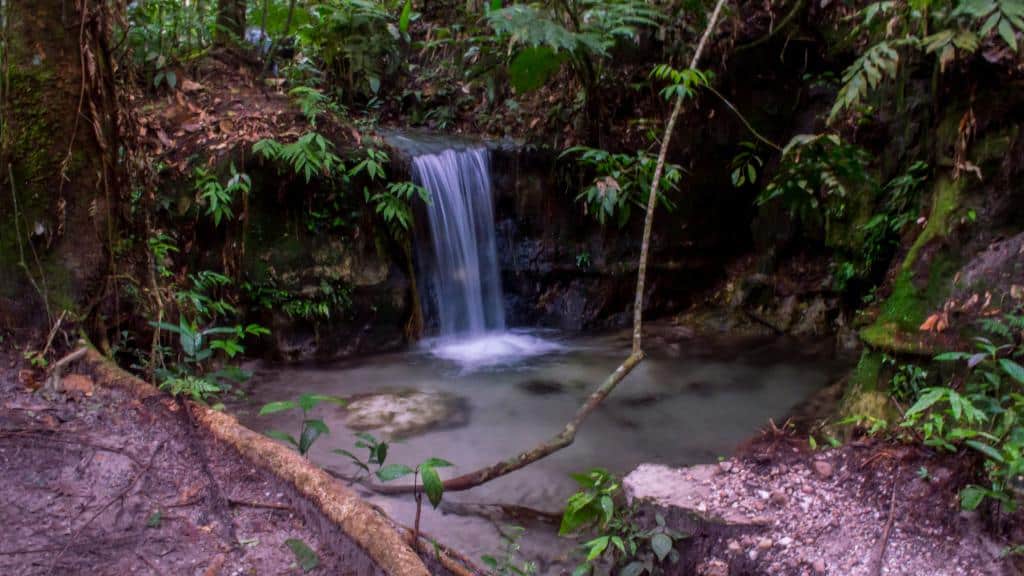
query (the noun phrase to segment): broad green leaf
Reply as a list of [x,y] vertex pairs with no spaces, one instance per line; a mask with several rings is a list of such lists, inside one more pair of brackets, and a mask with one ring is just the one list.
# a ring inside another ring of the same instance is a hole
[[259,414],[261,416],[271,414],[296,408],[297,404],[293,401],[280,401],[276,402],[271,402],[266,404],[260,409]]
[[961,506],[963,510],[971,511],[976,510],[987,495],[987,491],[977,486],[971,485],[961,490],[960,495]]
[[297,539],[289,539],[284,542],[291,550],[295,556],[297,563],[303,572],[308,572],[319,566],[320,560],[316,552],[309,547],[304,541]]
[[1000,36],[1013,51],[1017,52],[1017,42],[1013,28],[1010,22],[1007,18],[1002,18],[999,23],[998,28],[998,32]]
[[904,414],[908,417],[924,411],[929,408],[944,397],[949,389],[943,388],[929,388],[923,393],[915,404]]
[[955,361],[967,359],[970,357],[970,354],[962,352],[945,352],[934,357],[934,361]]
[[605,495],[600,498],[600,505],[604,516],[603,523],[606,524],[611,521],[614,513],[614,502],[610,496]]
[[318,419],[312,419],[303,421],[303,426],[299,444],[299,450],[301,454],[305,455],[320,436],[325,434],[329,434],[329,429],[323,421]]
[[414,470],[406,465],[398,464],[388,464],[376,472],[379,479],[385,482],[391,481],[408,475],[413,474]]
[[453,464],[445,460],[438,458],[433,458],[429,458],[420,464],[421,467],[428,467],[437,468],[452,467]]
[[650,542],[652,549],[660,562],[663,562],[673,548],[672,540],[666,535],[661,533],[655,533],[652,537]]
[[1012,378],[1019,384],[1024,385],[1024,367],[1010,359],[1000,359],[999,363],[1004,372]]
[[990,459],[1000,463],[1005,463],[1005,460],[1002,454],[995,448],[987,444],[974,440],[966,440],[964,443],[968,446],[982,453]]
[[284,441],[292,445],[297,448],[299,447],[299,443],[295,439],[293,436],[285,432],[276,430],[268,430],[265,434],[269,437],[279,440]]
[[420,468],[420,473],[424,489],[433,508],[436,508],[441,502],[443,494],[443,484],[436,470],[430,466],[425,466]]
[[589,552],[586,558],[586,562],[592,562],[601,556],[601,555],[607,548],[610,540],[609,536],[602,536],[587,542],[584,546],[588,548]]
[[399,29],[402,34],[407,34],[409,28],[412,10],[412,0],[406,0],[400,15],[399,22]]

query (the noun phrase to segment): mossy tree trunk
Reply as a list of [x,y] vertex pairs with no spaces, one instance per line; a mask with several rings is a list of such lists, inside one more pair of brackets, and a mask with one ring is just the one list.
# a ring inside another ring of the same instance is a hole
[[85,0],[8,0],[5,4],[3,90],[0,102],[0,185],[0,328],[36,328],[48,325],[62,309],[81,314],[104,292],[110,261],[107,249],[116,233],[114,212],[119,184],[115,154],[118,149],[116,99],[107,41],[111,16],[105,2]]

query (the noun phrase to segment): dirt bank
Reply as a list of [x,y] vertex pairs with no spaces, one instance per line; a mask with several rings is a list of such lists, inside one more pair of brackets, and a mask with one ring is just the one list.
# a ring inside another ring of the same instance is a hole
[[[300,563],[317,564],[308,574],[369,574],[375,572],[339,532],[317,515],[295,490],[265,470],[261,470],[190,423],[177,404],[160,395],[141,400],[122,391],[100,387],[85,373],[64,376],[60,391],[33,390],[42,384],[31,370],[23,369],[13,358],[0,356],[0,498],[0,522],[5,528],[5,541],[0,547],[0,574],[201,574],[205,576],[245,574],[301,574]],[[316,553],[301,559],[292,549],[299,541]]]
[[[745,455],[716,464],[677,469],[659,465],[642,465],[623,481],[628,494],[662,511],[669,523],[694,536],[682,548],[684,562],[668,573],[710,576],[757,575],[821,575],[852,576],[908,575],[1010,575],[1019,573],[1007,551],[1010,542],[977,512],[961,512],[957,493],[969,479],[966,463],[951,456],[940,457],[921,449],[874,442],[855,442],[836,449],[814,452],[798,447],[795,438],[785,438],[759,444]],[[1006,526],[1020,525],[1020,514],[1004,518]]]

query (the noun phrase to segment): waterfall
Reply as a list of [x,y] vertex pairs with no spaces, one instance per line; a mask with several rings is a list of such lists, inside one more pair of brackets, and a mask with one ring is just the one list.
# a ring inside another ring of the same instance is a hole
[[466,371],[512,363],[562,350],[562,345],[535,336],[524,330],[506,329],[500,270],[497,254],[494,206],[490,167],[490,153],[486,147],[457,142],[394,135],[390,141],[411,155],[413,178],[430,192],[430,200],[426,209],[428,226],[418,226],[418,230],[429,231],[429,240],[424,233],[417,236],[417,252],[422,280],[420,284],[422,300],[436,318],[439,331],[437,337],[428,339],[422,344],[434,356],[453,362]]
[[448,149],[438,153],[421,154],[413,158],[413,174],[417,181],[430,192],[430,202],[427,208],[430,233],[429,254],[423,242],[420,251],[442,337],[469,337],[505,330],[500,273],[497,257],[488,149],[481,147],[460,150]]

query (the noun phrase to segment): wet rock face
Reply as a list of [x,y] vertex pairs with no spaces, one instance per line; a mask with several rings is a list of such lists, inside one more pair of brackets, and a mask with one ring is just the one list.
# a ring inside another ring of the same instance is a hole
[[976,293],[990,293],[992,301],[999,302],[1010,300],[1024,301],[1024,232],[1010,238],[992,244],[971,259],[955,276],[956,280],[953,294],[955,298],[968,299]]
[[351,399],[347,407],[346,425],[353,430],[362,431],[371,431],[389,438],[400,438],[422,433],[431,429],[464,425],[468,419],[468,407],[463,400],[450,394],[433,391],[420,391],[410,390],[406,391],[372,394]]
[[[569,189],[577,190],[581,182],[566,183],[559,171],[556,153],[526,150],[492,149],[492,181],[494,189],[499,264],[501,268],[507,318],[512,325],[548,326],[571,331],[629,324],[632,314],[643,215],[637,211],[627,226],[620,228],[611,223],[604,226],[585,214]],[[653,316],[676,312],[690,303],[690,295],[715,281],[720,262],[715,262],[712,248],[696,253],[684,230],[672,225],[672,218],[656,219],[649,262],[645,311]]]

